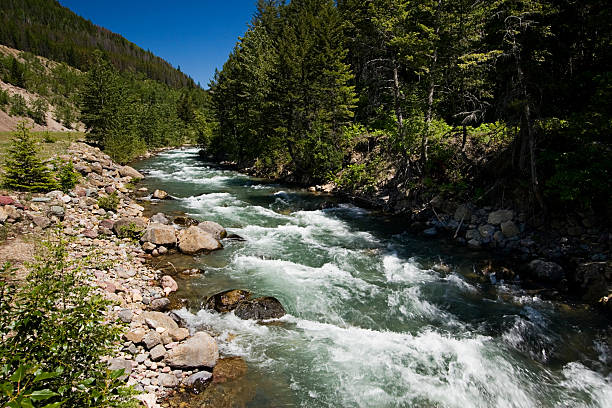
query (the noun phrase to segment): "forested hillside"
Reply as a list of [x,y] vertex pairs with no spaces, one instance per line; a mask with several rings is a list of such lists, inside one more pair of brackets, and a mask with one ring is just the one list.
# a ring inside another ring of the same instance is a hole
[[194,87],[195,85],[192,79],[149,51],[144,50],[124,38],[77,15],[69,9],[62,6],[55,0],[3,0],[0,9],[0,44],[45,57],[86,71],[94,50],[101,49],[116,68],[122,72],[127,71],[141,74],[148,78],[156,80],[176,88],[185,86]]
[[612,66],[612,12],[607,1],[531,0],[427,0],[423,1],[393,0],[294,0],[289,3],[277,0],[259,0],[257,14],[216,78],[211,89],[220,130],[214,138],[201,141],[215,154],[248,166],[255,165],[262,175],[284,177],[305,183],[333,181],[344,190],[413,202],[427,200],[437,194],[450,194],[470,200],[503,200],[544,212],[551,208],[608,206],[611,164],[610,153]]

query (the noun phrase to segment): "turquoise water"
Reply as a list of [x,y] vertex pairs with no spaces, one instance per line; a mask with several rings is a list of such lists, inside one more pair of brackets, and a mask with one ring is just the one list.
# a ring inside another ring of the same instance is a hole
[[[484,255],[467,252],[444,243],[408,234],[402,218],[379,215],[329,197],[268,183],[202,162],[194,149],[169,151],[135,165],[148,175],[143,184],[168,191],[176,200],[160,202],[153,207],[162,212],[183,211],[198,219],[215,221],[244,238],[245,242],[225,241],[223,250],[187,260],[205,271],[201,276],[179,277],[180,295],[189,305],[179,312],[193,329],[204,328],[217,335],[222,354],[243,356],[250,370],[239,386],[244,405],[254,407],[612,407],[612,384],[609,322],[592,311],[534,297],[517,286],[505,284],[492,285],[475,273],[485,263]],[[258,295],[277,296],[289,313],[273,325],[237,319],[233,314],[220,315],[201,309],[207,296],[229,288],[249,289]],[[449,266],[448,270],[435,267],[442,261]]]

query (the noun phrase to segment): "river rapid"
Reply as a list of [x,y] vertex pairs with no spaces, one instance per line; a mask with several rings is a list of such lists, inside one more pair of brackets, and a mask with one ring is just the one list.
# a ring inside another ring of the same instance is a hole
[[[249,372],[232,386],[235,406],[263,407],[612,407],[612,332],[609,320],[586,308],[534,297],[514,283],[492,283],[478,273],[486,256],[434,240],[409,234],[404,219],[376,214],[329,197],[259,180],[200,161],[196,148],[167,151],[134,165],[147,175],[144,186],[163,189],[177,199],[153,205],[154,212],[185,212],[197,219],[216,221],[246,241],[224,241],[225,249],[193,258],[182,258],[205,273],[190,277],[177,276],[180,297],[186,299],[187,306],[178,312],[193,329],[204,328],[217,335],[221,354],[244,357]],[[281,320],[264,324],[239,319],[232,314],[222,315],[202,309],[207,296],[232,288],[247,289],[257,295],[278,297],[288,312]],[[436,267],[441,261],[450,268]]]

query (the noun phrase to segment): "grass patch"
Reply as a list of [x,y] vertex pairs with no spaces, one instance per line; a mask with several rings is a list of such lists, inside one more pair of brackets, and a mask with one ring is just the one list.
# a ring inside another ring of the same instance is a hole
[[[32,132],[42,160],[46,160],[66,153],[68,148],[72,142],[83,139],[85,134],[82,132],[53,132],[41,131],[39,132]],[[0,162],[4,162],[7,150],[10,145],[12,134],[12,132],[0,132]],[[51,144],[48,140],[55,140]]]

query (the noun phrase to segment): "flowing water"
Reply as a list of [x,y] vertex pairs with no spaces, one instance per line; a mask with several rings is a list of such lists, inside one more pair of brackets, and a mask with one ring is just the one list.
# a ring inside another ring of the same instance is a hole
[[[169,151],[135,165],[147,173],[146,186],[165,190],[178,199],[158,203],[153,208],[162,212],[183,211],[200,220],[213,220],[244,238],[244,242],[226,241],[224,250],[186,260],[205,271],[202,275],[177,279],[181,288],[178,295],[188,301],[188,307],[178,311],[193,329],[205,328],[217,334],[222,354],[242,356],[248,364],[248,374],[235,385],[236,406],[267,407],[612,407],[612,333],[605,318],[583,307],[543,300],[511,284],[492,284],[475,274],[484,256],[404,232],[406,226],[401,218],[384,216],[322,196],[258,180],[202,162],[194,149]],[[221,315],[201,308],[207,296],[231,288],[249,289],[257,295],[276,296],[289,312],[280,321],[263,324],[241,320],[230,314]],[[450,269],[435,268],[442,260]]]

